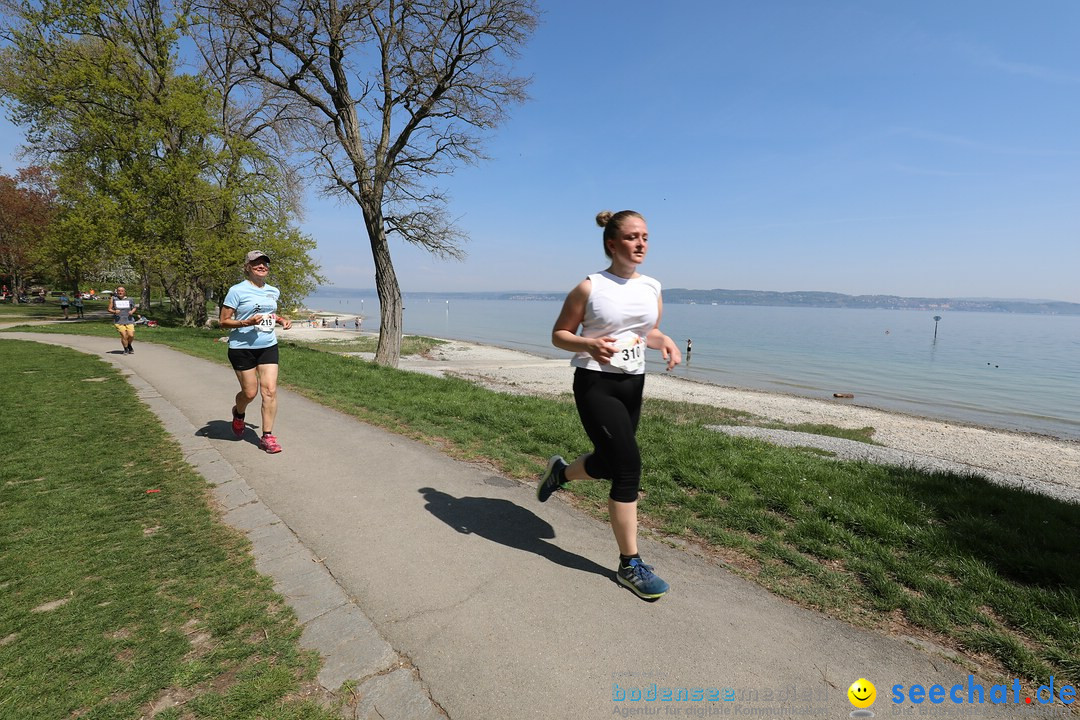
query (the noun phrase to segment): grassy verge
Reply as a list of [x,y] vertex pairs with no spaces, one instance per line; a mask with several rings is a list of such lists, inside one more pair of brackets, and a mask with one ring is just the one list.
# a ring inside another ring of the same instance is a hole
[[[854,623],[928,638],[963,651],[1009,675],[1043,683],[1053,674],[1059,684],[1080,682],[1080,576],[1075,573],[1080,522],[1080,507],[1024,492],[993,486],[978,478],[828,460],[806,450],[780,448],[755,440],[728,437],[702,428],[730,412],[707,407],[649,401],[639,431],[646,477],[641,505],[644,523],[672,541],[699,541],[743,573],[777,593]],[[553,451],[571,456],[589,449],[571,401],[495,393],[462,380],[402,372],[288,343],[282,347],[283,380],[300,393],[372,423],[435,443],[456,457],[491,461],[509,476],[533,478]],[[213,333],[164,329],[150,338],[220,362],[225,356]],[[607,493],[606,482],[572,484],[571,489],[583,507],[602,515]]]
[[678,425],[750,425],[773,429],[779,429],[848,439],[869,444],[877,444],[872,440],[875,428],[867,427],[852,429],[822,424],[801,423],[797,424],[788,424],[770,421],[743,411],[694,403],[653,399],[648,399],[648,411],[650,415],[664,418]]
[[154,716],[160,720],[204,718],[328,719],[334,716],[318,700],[317,655],[298,650],[299,629],[292,613],[254,568],[246,539],[216,522],[208,505],[206,483],[182,460],[181,452],[119,374],[103,361],[62,348],[15,341],[0,342],[0,446],[4,449],[0,472],[0,699],[0,718],[133,718]]
[[[293,343],[301,346],[326,352],[342,354],[351,353],[375,353],[377,345],[377,337],[369,335],[363,335],[337,339],[324,339],[299,342]],[[405,356],[426,354],[434,348],[445,343],[445,341],[419,336],[404,336],[402,341],[401,354]]]

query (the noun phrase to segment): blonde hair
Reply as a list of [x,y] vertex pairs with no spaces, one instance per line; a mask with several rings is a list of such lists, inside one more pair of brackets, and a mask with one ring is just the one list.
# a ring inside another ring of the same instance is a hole
[[624,210],[614,213],[608,210],[605,210],[598,213],[595,218],[597,226],[604,228],[603,239],[603,244],[605,255],[611,259],[612,255],[606,244],[608,240],[616,237],[622,225],[627,219],[634,218],[645,220],[641,214],[632,210]]

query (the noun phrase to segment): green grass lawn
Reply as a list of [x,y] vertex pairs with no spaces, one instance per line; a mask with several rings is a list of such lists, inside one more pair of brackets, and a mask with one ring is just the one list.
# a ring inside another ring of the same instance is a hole
[[159,720],[247,718],[322,720],[337,716],[315,701],[321,692],[314,680],[319,657],[298,648],[299,626],[266,577],[256,574],[246,539],[218,522],[208,506],[207,483],[183,461],[179,448],[116,370],[102,360],[63,348],[18,341],[0,342],[0,447],[4,448],[0,473],[0,718],[15,720],[68,718],[139,718],[164,703],[181,703],[156,715]]
[[[6,302],[0,303],[0,322],[27,320],[52,320],[63,319],[63,312],[60,307],[58,298],[48,297],[45,303],[14,303]],[[84,300],[84,314],[99,310],[107,310],[108,300]],[[73,318],[78,315],[73,304],[69,309],[69,316]]]
[[[927,637],[981,659],[1005,674],[1041,683],[1054,674],[1059,684],[1080,682],[1080,576],[1077,571],[1080,506],[993,485],[977,478],[830,460],[808,450],[779,448],[757,440],[730,437],[704,429],[703,424],[754,420],[732,411],[697,405],[648,401],[639,431],[645,475],[641,505],[643,524],[674,543],[699,542],[739,572],[779,594],[859,625]],[[489,391],[462,380],[404,372],[286,342],[281,347],[282,381],[292,389],[363,420],[433,443],[457,458],[490,461],[508,475],[528,480],[537,476],[548,456],[557,451],[569,457],[589,449],[571,400],[520,396]],[[214,331],[162,328],[139,336],[223,363],[225,354]],[[574,483],[568,488],[582,508],[603,516],[607,483]],[[72,332],[99,332],[88,324],[63,327]]]
[[[63,313],[59,303],[59,298],[48,296],[45,303],[14,303],[4,302],[0,303],[0,322],[9,322],[51,320],[63,320]],[[108,299],[84,300],[84,314],[86,320],[98,319],[103,321],[107,320]],[[150,310],[140,309],[140,313],[152,318],[161,313],[163,305],[159,299],[152,302]],[[74,319],[78,316],[74,304],[69,307],[69,318]]]

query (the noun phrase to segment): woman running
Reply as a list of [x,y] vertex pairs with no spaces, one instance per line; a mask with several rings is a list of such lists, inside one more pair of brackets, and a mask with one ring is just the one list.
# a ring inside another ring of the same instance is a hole
[[653,568],[642,561],[637,547],[637,504],[641,474],[641,458],[635,436],[642,404],[646,347],[660,350],[669,371],[682,360],[676,344],[658,328],[663,309],[660,282],[637,272],[648,250],[648,230],[644,218],[637,212],[626,210],[617,213],[599,212],[595,221],[604,229],[602,245],[612,264],[605,270],[588,276],[568,294],[552,332],[552,345],[575,354],[571,362],[575,369],[573,388],[578,414],[595,450],[567,464],[561,456],[552,457],[538,487],[537,498],[544,503],[552,493],[570,480],[598,478],[612,481],[608,505],[611,524],[620,553],[617,580],[644,599],[655,600],[669,591],[669,584],[653,573]]
[[245,413],[247,407],[261,391],[262,435],[258,444],[259,448],[272,454],[281,452],[282,448],[272,432],[277,412],[277,386],[279,357],[275,325],[280,323],[285,331],[291,327],[291,320],[276,313],[280,290],[266,283],[271,261],[265,253],[254,249],[246,255],[244,267],[245,280],[231,287],[224,300],[220,315],[220,326],[230,328],[228,356],[241,386],[232,409],[232,430],[237,438],[243,437],[246,428]]

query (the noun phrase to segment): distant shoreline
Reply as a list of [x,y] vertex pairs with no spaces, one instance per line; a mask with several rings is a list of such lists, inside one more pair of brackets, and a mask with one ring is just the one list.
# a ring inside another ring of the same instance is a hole
[[[720,385],[831,400],[834,392],[855,392],[855,403],[902,413],[1072,440],[1080,440],[1080,389],[1066,385],[1050,393],[1052,384],[1065,382],[1060,369],[1076,366],[1068,344],[1080,336],[1080,318],[982,313],[954,314],[942,324],[945,338],[939,349],[934,338],[937,328],[932,313],[869,310],[850,314],[831,308],[715,307],[665,304],[664,329],[680,340],[694,338],[693,362],[680,366],[675,374]],[[489,344],[550,358],[564,356],[549,345],[550,324],[559,303],[411,296],[405,299],[405,332]],[[354,296],[333,297],[310,297],[310,305],[340,316],[364,314],[363,330],[378,331],[378,308]]]
[[[788,292],[714,289],[710,290],[693,290],[682,288],[664,288],[664,302],[671,304],[704,304],[773,307],[807,307],[822,308],[907,310],[926,312],[981,312],[1023,314],[1080,316],[1080,304],[1066,301],[1023,299],[906,297],[890,295],[853,295],[816,291],[802,291]],[[521,291],[460,292],[438,292],[403,292],[404,298],[539,301],[563,301],[565,292]],[[328,287],[311,294],[330,298],[340,297],[378,297],[375,290]]]

